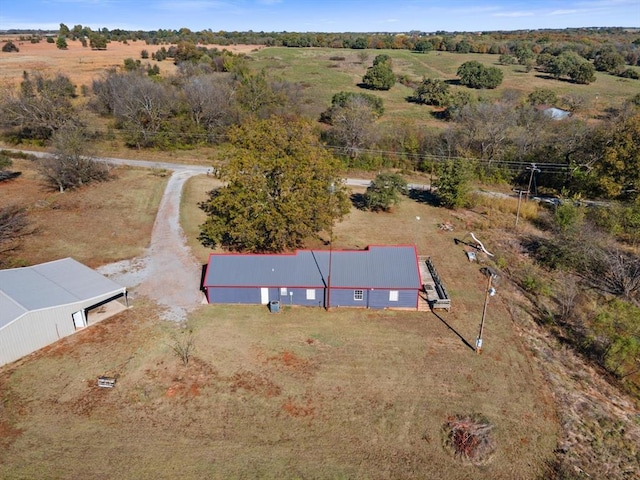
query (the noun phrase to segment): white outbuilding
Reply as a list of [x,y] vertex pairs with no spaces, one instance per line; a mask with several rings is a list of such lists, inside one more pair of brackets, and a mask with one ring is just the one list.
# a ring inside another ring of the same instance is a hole
[[83,328],[96,321],[107,317],[95,315],[89,320],[89,313],[118,299],[123,298],[126,304],[127,293],[126,288],[71,258],[67,258],[28,267],[0,270],[0,365],[7,364],[48,345]]

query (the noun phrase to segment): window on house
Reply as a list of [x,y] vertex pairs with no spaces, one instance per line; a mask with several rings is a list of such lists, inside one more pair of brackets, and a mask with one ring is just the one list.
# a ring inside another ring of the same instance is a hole
[[287,288],[285,287],[281,287],[280,290],[280,295],[287,295]]
[[399,300],[399,292],[397,291],[392,290],[390,291],[389,292],[389,301],[396,302]]
[[307,289],[306,292],[306,299],[309,300],[316,300],[315,289]]
[[362,301],[364,297],[364,293],[363,290],[354,290],[354,300],[357,301]]

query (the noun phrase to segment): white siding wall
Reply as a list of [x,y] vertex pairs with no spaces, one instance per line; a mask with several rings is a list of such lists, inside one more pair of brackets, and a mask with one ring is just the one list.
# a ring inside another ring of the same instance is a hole
[[114,296],[118,292],[112,292],[106,295],[87,301],[35,311],[29,312],[17,319],[0,330],[0,365],[12,362],[75,332],[72,314],[79,311],[97,304]]

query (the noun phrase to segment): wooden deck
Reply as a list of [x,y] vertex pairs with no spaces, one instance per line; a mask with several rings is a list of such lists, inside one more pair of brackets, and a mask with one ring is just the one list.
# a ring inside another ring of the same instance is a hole
[[[445,309],[449,311],[451,307],[451,301],[446,290],[433,265],[430,260],[430,257],[424,256],[419,256],[419,264],[420,274],[422,279],[423,291],[420,296],[428,305],[432,309]],[[421,309],[419,304],[419,311]]]

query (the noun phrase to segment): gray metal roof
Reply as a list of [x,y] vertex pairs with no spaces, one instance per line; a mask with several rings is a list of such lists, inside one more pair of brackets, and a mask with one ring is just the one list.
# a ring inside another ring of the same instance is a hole
[[323,288],[328,282],[329,266],[331,262],[331,288],[345,287],[358,288],[420,288],[420,280],[415,248],[411,246],[372,246],[364,250],[338,250],[331,252],[324,250],[300,250],[293,254],[274,255],[270,254],[211,254],[204,283],[205,287],[225,286],[248,287],[308,287]]
[[98,273],[94,270],[70,258],[63,259],[28,267],[0,270],[0,327],[4,326],[27,311],[36,310],[87,300],[113,292],[114,295],[124,291],[124,287]]

